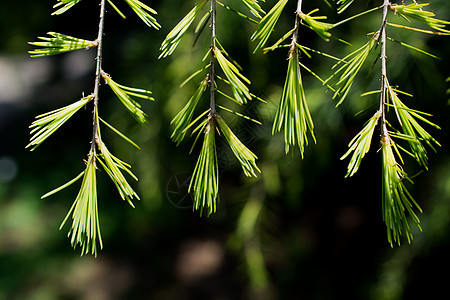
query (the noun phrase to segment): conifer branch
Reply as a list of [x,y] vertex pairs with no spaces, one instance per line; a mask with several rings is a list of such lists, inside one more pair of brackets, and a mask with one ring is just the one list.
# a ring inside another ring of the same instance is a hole
[[388,137],[388,133],[386,127],[386,111],[385,106],[387,94],[387,88],[386,84],[387,80],[387,66],[386,43],[387,39],[386,36],[386,32],[387,16],[390,3],[389,0],[384,0],[383,9],[382,22],[381,27],[379,31],[379,40],[381,51],[380,55],[381,65],[381,89],[380,106],[379,110],[381,115],[381,136],[382,140],[387,139]]
[[216,4],[215,0],[210,0],[210,12],[211,16],[210,25],[210,69],[209,76],[208,81],[209,79],[210,95],[210,116],[212,117],[216,114],[215,99],[215,57],[216,41]]
[[[115,185],[121,198],[126,201],[133,207],[132,199],[140,199],[137,194],[128,183],[123,174],[123,170],[137,181],[137,177],[131,172],[129,165],[116,157],[110,152],[101,138],[100,129],[100,121],[122,138],[134,146],[139,148],[134,142],[111,125],[99,117],[99,94],[102,77],[124,105],[140,123],[145,123],[145,114],[140,109],[140,105],[130,97],[132,96],[153,101],[150,91],[124,86],[113,81],[110,76],[102,70],[104,29],[106,6],[107,1],[117,10],[115,6],[110,0],[101,0],[100,5],[98,32],[97,39],[93,41],[89,41],[53,32],[48,33],[52,38],[39,38],[44,41],[29,43],[43,48],[31,51],[32,57],[52,55],[85,48],[97,47],[94,87],[94,93],[70,105],[38,116],[30,127],[32,136],[28,147],[33,146],[32,151],[58,129],[74,114],[89,102],[93,102],[92,121],[92,138],[85,170],[72,180],[44,195],[43,199],[71,185],[83,177],[80,190],[60,229],[64,226],[70,215],[72,215],[72,224],[69,234],[73,248],[80,244],[83,256],[89,252],[97,256],[97,243],[102,249],[97,203],[97,185],[96,172],[98,163],[102,166]],[[157,27],[156,20],[147,14],[156,12],[138,0],[126,0],[141,19]],[[53,14],[62,14],[81,0],[59,0],[55,7],[64,6]]]
[[93,115],[93,134],[91,144],[91,152],[96,153],[96,147],[99,143],[99,121],[98,114],[99,96],[99,92],[101,81],[103,51],[104,21],[106,0],[101,0],[100,6],[99,27],[97,39],[98,44],[97,48],[96,65],[95,82],[94,86],[94,90],[93,97],[94,95],[93,104],[94,108]]
[[215,129],[214,119],[208,117],[208,121],[203,125],[199,135],[203,132],[204,138],[203,145],[192,176],[189,187],[189,192],[193,191],[194,195],[194,209],[198,210],[202,215],[203,209],[207,209],[207,214],[209,215],[216,211],[218,197],[219,181],[217,153],[215,139],[215,135],[216,127]]
[[289,47],[289,51],[288,60],[289,60],[287,73],[282,95],[273,124],[272,131],[272,135],[283,130],[284,134],[285,152],[289,153],[290,147],[298,145],[302,159],[304,154],[304,147],[308,144],[307,133],[309,131],[315,143],[315,137],[313,131],[314,126],[306,100],[299,62],[299,45],[298,41],[299,29],[302,19],[302,0],[297,1],[297,8],[295,14],[295,20],[291,43]]
[[[415,158],[420,165],[427,169],[427,154],[424,144],[435,150],[434,145],[441,146],[419,123],[418,120],[439,129],[438,126],[425,118],[428,114],[408,108],[400,99],[397,93],[413,96],[392,87],[389,83],[387,71],[387,42],[388,38],[386,33],[388,12],[390,10],[406,19],[410,18],[426,24],[442,34],[447,33],[444,27],[448,22],[433,18],[435,14],[421,10],[424,5],[415,4],[407,5],[391,5],[390,0],[383,0],[381,25],[379,30],[375,33],[367,44],[343,59],[349,62],[337,70],[326,82],[341,72],[342,74],[336,84],[338,87],[333,98],[339,95],[342,99],[338,102],[338,106],[347,95],[355,77],[376,42],[380,45],[381,79],[381,88],[376,93],[380,92],[379,109],[366,125],[349,144],[349,150],[343,155],[341,160],[353,153],[346,176],[352,176],[358,169],[362,159],[369,149],[375,127],[379,120],[380,126],[380,140],[382,156],[382,209],[383,219],[386,225],[388,241],[392,246],[394,242],[400,244],[401,235],[405,235],[409,243],[413,239],[408,219],[412,219],[420,229],[419,220],[414,210],[422,211],[406,188],[406,181],[412,182],[400,164],[404,162],[400,154],[400,150]],[[393,127],[387,119],[387,115],[390,107],[393,107],[401,130],[388,131],[388,127]],[[396,138],[408,142],[410,150],[405,149],[396,143],[392,138]],[[433,57],[433,55],[409,45],[404,45],[410,48]],[[353,1],[340,1],[349,4]],[[366,95],[374,93],[369,91]],[[404,27],[399,25],[395,27]],[[423,31],[418,29],[412,30]]]
[[74,37],[54,32],[48,32],[47,34],[53,37],[37,37],[43,42],[29,42],[29,44],[34,46],[43,47],[28,52],[33,57],[41,57],[54,55],[64,53],[81,49],[88,49],[94,47],[98,45],[97,41],[92,41],[81,39]]

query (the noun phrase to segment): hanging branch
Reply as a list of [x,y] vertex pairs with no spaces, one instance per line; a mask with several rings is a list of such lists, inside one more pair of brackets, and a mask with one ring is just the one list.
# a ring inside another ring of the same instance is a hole
[[[328,80],[340,73],[342,74],[336,84],[338,88],[334,96],[341,97],[338,106],[347,95],[355,77],[368,55],[375,45],[376,40],[380,46],[381,81],[379,105],[379,109],[366,125],[349,144],[349,149],[341,159],[347,158],[353,151],[346,177],[355,174],[359,167],[362,159],[369,149],[375,127],[380,120],[380,138],[382,157],[382,211],[383,219],[386,224],[388,241],[392,247],[394,242],[400,245],[401,237],[405,236],[410,243],[412,239],[412,233],[409,223],[409,218],[421,229],[415,210],[422,211],[406,188],[406,181],[413,183],[401,166],[404,162],[400,150],[415,158],[420,165],[427,169],[427,152],[424,146],[425,142],[431,149],[435,151],[434,145],[441,146],[418,122],[422,121],[438,129],[439,127],[425,118],[428,114],[408,108],[400,99],[397,93],[407,94],[391,86],[388,79],[387,68],[387,41],[394,41],[427,55],[428,53],[417,48],[388,37],[386,31],[387,25],[393,25],[387,22],[389,10],[409,21],[413,19],[427,25],[445,35],[447,31],[444,27],[450,22],[434,19],[434,14],[423,10],[424,5],[415,4],[407,5],[391,5],[389,0],[383,0],[382,11],[382,20],[380,29],[374,34],[370,42],[342,60],[346,60],[353,55],[347,66],[343,66],[331,76]],[[393,126],[387,121],[390,106],[394,109],[401,131],[389,130]],[[393,138],[405,141],[409,144],[411,150],[407,150],[396,143]],[[429,32],[410,27],[411,30],[435,34],[434,30]]]
[[[289,47],[287,74],[281,98],[273,124],[272,133],[284,131],[285,153],[289,152],[291,146],[298,146],[303,159],[305,147],[308,143],[308,131],[315,143],[314,124],[307,104],[300,66],[334,92],[334,98],[343,91],[344,95],[338,104],[344,99],[359,69],[370,51],[375,44],[375,40],[371,40],[367,45],[343,59],[339,59],[331,55],[301,45],[299,41],[299,30],[300,24],[312,30],[325,41],[329,41],[332,36],[330,30],[350,20],[374,11],[379,8],[371,9],[335,24],[324,22],[327,16],[320,16],[312,15],[319,10],[317,8],[306,14],[302,10],[303,0],[297,0],[294,28],[288,32],[273,45],[264,49],[264,51],[270,51],[280,48]],[[266,44],[287,2],[286,0],[279,0],[262,20],[251,38],[253,40],[260,39],[259,44],[255,47],[255,52]],[[311,52],[339,62],[335,66],[342,65],[330,78],[324,80],[300,61],[300,52],[311,58]],[[327,83],[333,79],[334,84],[339,85],[337,90]],[[282,43],[291,36],[291,44]],[[339,73],[343,73],[338,80],[334,79]],[[351,58],[350,62],[346,61]]]
[[[222,133],[242,167],[245,176],[255,176],[259,170],[256,164],[257,157],[237,138],[217,111],[218,108],[255,122],[260,123],[255,120],[221,105],[217,105],[218,95],[242,105],[256,96],[251,94],[247,85],[251,82],[240,72],[240,68],[234,60],[230,57],[217,38],[216,33],[216,19],[217,9],[215,0],[211,0],[209,9],[199,21],[195,31],[199,34],[205,25],[205,20],[209,18],[210,36],[210,46],[205,58],[209,57],[209,62],[206,66],[195,72],[186,79],[181,86],[183,86],[195,77],[208,69],[208,72],[200,83],[196,91],[183,108],[174,118],[171,123],[174,127],[172,138],[177,144],[181,142],[189,129],[194,128],[192,134],[197,133],[194,143],[203,135],[203,145],[190,182],[189,189],[194,195],[194,208],[202,213],[205,208],[208,215],[216,211],[218,198],[219,180],[216,143],[215,138],[216,131]],[[172,53],[188,29],[200,13],[206,2],[201,0],[169,33],[160,48],[162,52],[159,58],[166,57]],[[209,108],[192,121],[196,108],[209,85]],[[242,0],[255,16],[263,13],[256,0]],[[231,90],[233,97],[221,90],[216,79],[225,84]],[[219,76],[215,66],[216,60],[226,78]],[[237,14],[248,19],[243,13]],[[224,7],[229,10],[236,11],[228,7]]]
[[[104,27],[106,7],[106,0],[101,0],[98,31],[96,40],[92,41],[85,40],[74,37],[53,32],[48,33],[52,38],[39,38],[44,42],[37,42],[29,43],[35,46],[42,47],[30,52],[32,57],[55,55],[66,52],[97,47],[94,88],[94,93],[68,106],[38,116],[30,127],[32,136],[28,146],[33,150],[71,118],[76,112],[89,103],[93,102],[92,139],[85,170],[74,179],[46,194],[42,198],[50,196],[82,179],[81,187],[73,205],[61,225],[61,230],[71,214],[72,224],[69,234],[72,246],[80,245],[82,249],[81,254],[91,253],[96,256],[98,247],[103,247],[98,216],[97,197],[97,188],[96,169],[101,165],[116,187],[120,197],[134,207],[132,200],[140,198],[128,183],[123,173],[124,170],[131,177],[137,181],[137,177],[131,172],[131,166],[119,159],[110,152],[102,139],[100,129],[100,121],[122,138],[134,146],[139,148],[134,142],[118,130],[99,117],[99,95],[102,77],[129,112],[143,125],[146,121],[146,115],[141,109],[141,105],[131,97],[136,97],[148,100],[155,100],[150,96],[151,92],[146,90],[128,87],[117,83],[111,79],[110,75],[102,70]],[[154,10],[137,0],[125,0],[147,25],[158,28],[159,24],[148,13],[157,14]],[[62,14],[80,1],[78,0],[59,0],[55,7],[63,6],[53,14]],[[112,2],[108,1],[123,17],[123,15]]]
[[302,10],[302,0],[297,1],[297,7],[295,15],[295,21],[291,43],[289,47],[289,54],[288,59],[289,61],[287,74],[281,100],[276,113],[271,134],[284,130],[285,153],[289,153],[290,146],[299,146],[300,152],[303,159],[304,149],[308,143],[307,134],[308,130],[315,143],[313,130],[314,126],[308,107],[302,80],[299,62],[299,29],[302,20],[301,15],[303,15]]
[[103,49],[104,24],[105,6],[106,0],[101,0],[100,16],[99,23],[99,27],[97,39],[98,45],[97,49],[96,64],[96,68],[94,90],[94,99],[93,104],[94,108],[93,117],[93,135],[91,143],[91,151],[96,155],[95,149],[95,145],[99,144],[98,112],[99,96],[99,92],[101,76],[102,69]]

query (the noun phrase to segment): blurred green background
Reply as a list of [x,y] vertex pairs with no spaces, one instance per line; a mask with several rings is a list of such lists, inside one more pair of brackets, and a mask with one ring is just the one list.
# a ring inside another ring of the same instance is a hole
[[[445,80],[450,74],[450,39],[388,28],[388,35],[436,54],[440,60],[424,56],[392,43],[388,44],[388,71],[391,83],[414,95],[414,99],[405,99],[408,106],[431,113],[433,121],[441,126],[441,131],[429,129],[442,145],[436,154],[430,151],[430,170],[415,177],[411,191],[425,212],[420,215],[423,232],[415,231],[413,243],[391,248],[387,242],[385,226],[381,218],[380,158],[376,141],[354,178],[344,179],[347,162],[339,160],[351,139],[377,108],[377,96],[360,98],[361,93],[379,88],[379,61],[369,73],[374,54],[354,85],[352,94],[338,110],[321,84],[305,71],[304,78],[308,101],[315,124],[317,143],[308,145],[303,161],[298,153],[285,155],[282,135],[271,137],[271,124],[281,92],[287,65],[285,48],[265,55],[252,53],[255,43],[247,43],[256,26],[218,6],[217,37],[233,58],[242,65],[244,74],[252,81],[251,92],[267,100],[267,105],[255,100],[241,111],[262,121],[263,126],[241,121],[224,112],[224,116],[238,137],[257,154],[262,174],[257,180],[244,178],[238,164],[222,140],[218,141],[220,168],[220,202],[217,212],[208,218],[193,212],[186,184],[193,169],[198,150],[188,155],[193,139],[187,139],[178,148],[170,140],[170,121],[192,94],[200,77],[180,89],[179,84],[202,65],[201,60],[208,46],[207,31],[193,48],[194,34],[187,34],[172,57],[158,61],[159,46],[167,33],[191,8],[195,1],[145,1],[159,12],[158,20],[164,28],[157,32],[148,28],[120,1],[114,1],[128,16],[124,21],[109,7],[105,25],[104,68],[118,83],[152,90],[157,101],[143,104],[149,119],[148,127],[138,127],[107,88],[101,89],[100,113],[107,121],[132,137],[141,147],[140,152],[105,130],[105,141],[114,154],[130,163],[140,180],[135,186],[141,197],[134,210],[121,200],[106,175],[99,172],[99,209],[104,248],[96,259],[89,256],[79,257],[79,249],[73,250],[67,238],[68,225],[58,232],[59,226],[76,196],[78,186],[74,185],[50,198],[41,200],[41,195],[75,177],[83,168],[91,137],[91,109],[82,110],[34,152],[24,150],[29,138],[28,126],[37,115],[66,105],[93,91],[94,51],[80,51],[48,58],[31,59],[26,52],[32,49],[27,43],[51,31],[94,40],[98,26],[98,1],[83,1],[63,16],[51,16],[53,1],[3,1],[0,14],[0,299],[364,299],[434,299],[447,293],[450,239],[446,231],[450,224],[449,97]],[[366,42],[368,33],[379,29],[381,14],[377,12],[346,24],[331,33],[352,43],[353,47],[334,41],[326,43],[304,27],[300,33],[302,44],[342,57]],[[320,1],[304,1],[304,12],[317,7],[334,22],[382,2],[378,1],[359,1],[340,17]],[[296,1],[289,1],[276,29],[272,43],[292,27]],[[303,62],[326,79],[334,62],[313,54],[313,59],[303,58]],[[430,8],[442,19],[450,20],[450,1],[434,0]],[[415,162],[407,158],[405,169],[411,175],[420,171]],[[223,1],[235,8],[246,10],[240,0]],[[268,0],[263,6],[267,11],[276,1]]]

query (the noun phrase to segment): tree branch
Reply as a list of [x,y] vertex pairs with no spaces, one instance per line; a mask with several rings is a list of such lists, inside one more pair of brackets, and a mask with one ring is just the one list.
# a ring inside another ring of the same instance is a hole
[[302,11],[302,0],[298,0],[297,7],[295,14],[295,23],[294,28],[295,28],[292,39],[290,51],[290,56],[291,56],[294,50],[297,51],[296,49],[299,47],[297,47],[298,37],[298,32],[300,25],[301,19],[299,16],[299,15]]
[[210,109],[211,107],[210,115],[211,117],[215,115],[216,111],[215,104],[215,70],[214,66],[215,58],[214,50],[216,46],[215,47],[216,29],[216,4],[215,0],[211,0],[210,2],[211,18],[211,22],[210,27],[211,31],[210,50],[210,70],[209,74],[210,94]]
[[95,154],[96,150],[96,146],[99,141],[98,118],[99,89],[101,84],[102,62],[103,35],[104,31],[104,26],[105,6],[106,0],[101,0],[100,7],[100,12],[99,27],[98,36],[96,42],[98,43],[96,61],[96,70],[94,92],[94,97],[93,104],[94,102],[93,121],[93,135],[91,145],[91,151]]
[[389,0],[384,0],[383,9],[383,14],[381,27],[379,32],[380,36],[379,38],[381,49],[381,87],[380,108],[379,108],[381,115],[381,139],[382,143],[388,142],[388,136],[386,124],[385,112],[385,108],[387,93],[387,66],[386,43],[386,33],[387,17],[388,11],[390,4]]

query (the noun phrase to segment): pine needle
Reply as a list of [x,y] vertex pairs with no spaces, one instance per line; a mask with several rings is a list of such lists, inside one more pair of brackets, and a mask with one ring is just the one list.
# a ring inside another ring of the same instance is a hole
[[410,244],[413,237],[407,218],[406,212],[412,219],[421,231],[419,219],[414,211],[415,207],[419,212],[423,212],[406,188],[403,179],[413,182],[408,177],[396,160],[392,148],[396,146],[387,136],[381,147],[383,159],[382,166],[382,205],[383,219],[386,224],[388,241],[393,246],[394,241],[400,245],[400,236],[405,235]]
[[418,163],[428,170],[427,162],[428,162],[427,152],[422,142],[423,140],[432,150],[436,151],[433,145],[441,146],[416,120],[420,120],[440,130],[440,127],[421,116],[421,112],[417,112],[408,108],[399,98],[397,94],[389,84],[386,79],[388,101],[392,103],[396,113],[398,121],[404,134],[413,138],[415,141],[408,141],[412,153]]
[[348,165],[346,177],[350,177],[354,175],[358,170],[362,160],[366,153],[369,151],[374,131],[378,121],[381,115],[379,111],[373,115],[366,124],[364,128],[351,140],[348,146],[349,148],[347,152],[340,158],[342,160],[349,156],[353,151],[353,154]]
[[215,138],[215,127],[213,119],[210,119],[205,128],[203,145],[192,176],[189,187],[189,192],[193,191],[194,195],[194,210],[200,210],[200,215],[206,209],[208,215],[216,211],[218,196],[219,182],[218,165]]
[[[376,44],[378,37],[376,33],[367,43],[357,50],[343,58],[342,61],[348,61],[348,63],[344,64],[327,79],[325,80],[324,84],[328,83],[331,79],[333,81],[333,85],[336,86],[336,91],[334,92],[333,99],[340,97],[340,99],[336,105],[337,108],[340,104],[344,101],[348,94],[351,88],[355,78],[362,66],[366,60],[369,54]],[[342,63],[339,61],[333,68]],[[339,76],[338,79],[334,77]]]
[[48,32],[47,34],[53,37],[37,37],[44,42],[29,42],[29,44],[35,46],[42,47],[29,52],[31,57],[41,57],[55,55],[81,49],[87,49],[97,46],[97,42],[81,39],[74,37],[54,32]]
[[230,84],[231,89],[236,100],[241,104],[246,104],[247,100],[251,100],[251,96],[248,88],[245,84],[250,84],[250,81],[244,76],[240,73],[238,67],[227,59],[217,47],[213,48],[214,54],[221,68],[228,80]]
[[152,15],[156,15],[157,13],[155,10],[138,0],[125,0],[125,1],[133,10],[138,16],[147,26],[155,28],[157,30],[161,28],[161,26]]
[[122,161],[110,153],[105,144],[100,140],[99,147],[101,154],[98,155],[97,159],[103,167],[115,185],[122,199],[125,200],[134,208],[132,201],[133,198],[140,200],[139,196],[137,194],[128,183],[121,171],[122,169],[129,174],[134,180],[138,180],[136,176],[130,171],[130,165]]
[[334,27],[334,25],[332,24],[319,21],[318,20],[322,19],[326,19],[326,17],[324,16],[313,16],[311,15],[315,12],[319,10],[317,8],[309,13],[305,14],[301,12],[299,13],[299,17],[313,30],[323,39],[328,42],[331,35],[328,31]]
[[72,104],[56,110],[37,116],[35,121],[30,125],[32,137],[30,139],[30,143],[25,147],[27,148],[32,147],[31,151],[35,150],[38,146],[48,138],[76,113],[78,110],[84,106],[93,99],[93,95],[89,95]]
[[313,133],[314,125],[307,105],[305,93],[301,76],[300,68],[298,62],[298,54],[295,50],[289,59],[288,69],[281,100],[273,123],[272,134],[284,130],[285,152],[288,153],[290,149],[290,146],[294,146],[298,145],[302,156],[303,157],[305,146],[308,144],[307,133],[309,131],[315,143],[315,138]]
[[130,97],[132,96],[147,100],[155,100],[150,96],[152,92],[147,90],[128,87],[117,83],[113,81],[110,75],[102,72],[102,77],[105,81],[105,83],[109,86],[119,99],[127,110],[131,113],[138,123],[143,124],[147,123],[146,116],[147,116],[141,109],[141,105]]
[[53,12],[52,15],[59,15],[65,12],[81,1],[82,0],[57,0],[57,3],[52,7],[54,8],[58,8],[56,7],[64,6]]
[[174,126],[173,132],[170,138],[179,145],[183,139],[186,133],[186,129],[191,123],[194,112],[197,105],[208,85],[208,80],[205,78],[200,84],[194,94],[183,108],[173,119],[170,124]]
[[103,247],[100,230],[98,214],[97,195],[96,166],[96,156],[92,153],[90,153],[80,190],[73,204],[61,225],[60,228],[61,230],[71,214],[72,216],[72,225],[69,231],[69,235],[71,243],[74,248],[79,244],[81,247],[81,255],[87,254],[90,252],[96,256],[97,254],[97,242],[102,250]]
[[279,0],[269,12],[263,17],[259,23],[258,27],[251,37],[251,40],[254,41],[258,39],[260,41],[254,51],[254,53],[259,49],[264,47],[273,31],[276,24],[284,8],[288,1],[289,0]]
[[394,11],[394,13],[402,17],[410,23],[410,19],[417,21],[426,25],[433,29],[445,34],[450,34],[450,30],[445,29],[445,26],[450,25],[449,21],[442,20],[434,18],[435,14],[433,12],[424,10],[423,8],[431,3],[418,4],[414,3],[413,4],[405,5],[406,4],[400,5],[394,4],[390,6],[390,9]]
[[172,29],[161,44],[160,51],[162,51],[159,58],[164,58],[172,54],[180,42],[182,38],[195,19],[198,14],[203,8],[207,1],[203,0],[198,2],[192,10]]
[[256,163],[257,156],[246,147],[236,136],[231,130],[226,123],[221,117],[220,115],[216,114],[215,119],[217,123],[220,130],[223,134],[234,154],[238,160],[244,172],[245,176],[250,177],[257,177],[256,171],[260,173],[261,172],[257,166]]

